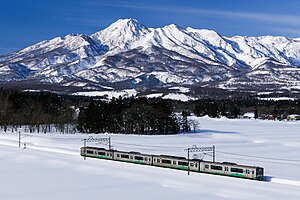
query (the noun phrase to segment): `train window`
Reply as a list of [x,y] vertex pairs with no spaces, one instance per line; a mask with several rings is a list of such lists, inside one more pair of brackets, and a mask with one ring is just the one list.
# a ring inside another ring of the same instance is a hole
[[246,174],[250,174],[251,173],[250,170],[247,169],[246,172]]
[[262,168],[258,168],[257,171],[257,175],[263,175],[263,169]]
[[175,161],[173,161],[173,164],[176,165],[178,163]]
[[194,163],[190,163],[190,166],[193,167],[194,167]]
[[187,166],[188,166],[188,162],[178,161],[178,165]]
[[209,165],[205,165],[205,168],[208,169],[209,169]]
[[94,154],[94,151],[88,150],[85,152],[88,154]]
[[240,168],[231,168],[231,172],[242,173],[244,172],[244,170]]
[[198,167],[198,165],[199,164],[195,163],[195,167]]
[[135,160],[143,160],[143,157],[139,156],[135,156]]
[[223,167],[222,166],[212,165],[211,164],[211,169],[216,170],[223,170]]
[[225,167],[225,171],[228,171],[228,167]]
[[254,174],[254,171],[252,169],[252,174]]
[[130,159],[133,159],[133,156],[130,156]]
[[105,152],[98,152],[98,155],[104,155],[105,157]]
[[160,159],[157,159],[157,162],[160,162]]
[[167,164],[171,164],[171,160],[162,159],[162,163]]
[[129,155],[123,154],[121,154],[121,158],[125,158],[129,159]]
[[110,153],[110,156],[112,156],[112,153]]
[[117,157],[120,157],[119,153],[118,155],[117,153]]

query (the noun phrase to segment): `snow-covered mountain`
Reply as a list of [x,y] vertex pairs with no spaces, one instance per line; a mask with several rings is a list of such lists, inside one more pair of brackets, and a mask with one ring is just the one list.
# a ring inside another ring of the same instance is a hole
[[228,37],[222,36],[216,32],[211,30],[189,28],[183,28],[173,24],[160,28],[149,28],[134,19],[120,19],[105,29],[91,35],[73,34],[44,41],[8,55],[0,56],[0,80],[7,83],[25,83],[53,84],[64,86],[74,86],[79,88],[100,90],[107,88],[142,88],[165,87],[180,85],[193,85],[208,87],[217,87],[229,89],[246,89],[250,90],[265,89],[300,89],[300,38],[293,38],[269,36],[254,37],[240,36]]

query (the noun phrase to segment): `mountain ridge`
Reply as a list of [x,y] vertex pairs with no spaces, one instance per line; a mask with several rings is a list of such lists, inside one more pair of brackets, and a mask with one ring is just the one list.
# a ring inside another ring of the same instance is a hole
[[56,84],[63,86],[75,86],[79,89],[94,90],[102,90],[109,86],[115,89],[126,88],[147,89],[183,85],[198,85],[202,87],[215,87],[229,89],[259,90],[263,88],[267,90],[300,90],[300,39],[281,36],[263,36],[255,37],[241,36],[225,37],[213,30],[197,29],[191,27],[183,28],[175,24],[167,25],[161,28],[148,28],[137,20],[129,18],[118,20],[106,28],[90,35],[82,34],[69,34],[65,36],[43,41],[7,55],[0,56],[0,74],[1,82],[11,83],[24,81],[32,83],[33,87],[35,83]]

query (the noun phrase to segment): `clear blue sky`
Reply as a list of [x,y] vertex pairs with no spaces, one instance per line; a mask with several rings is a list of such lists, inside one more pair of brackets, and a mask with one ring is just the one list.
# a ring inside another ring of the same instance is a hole
[[282,35],[290,37],[300,37],[300,0],[181,0],[114,0],[0,0],[0,54],[5,54],[25,47],[43,40],[65,35],[71,33],[82,33],[91,34],[100,30],[108,26],[113,22],[120,18],[134,18],[138,20],[148,27],[161,27],[170,23],[174,23],[182,27],[191,26],[195,28],[201,28],[212,29],[225,36],[242,35],[254,36],[265,35]]

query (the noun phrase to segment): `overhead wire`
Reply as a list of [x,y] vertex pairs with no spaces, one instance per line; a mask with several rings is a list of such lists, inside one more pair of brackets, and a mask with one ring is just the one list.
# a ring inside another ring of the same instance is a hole
[[[270,157],[258,156],[243,154],[227,152],[218,150],[218,151],[215,152],[218,153],[242,157],[255,158],[256,158],[255,162],[256,161],[259,162],[277,164],[285,164],[300,165],[300,160],[290,159],[278,158]],[[141,149],[149,148],[157,148],[172,149],[176,149],[181,150],[179,149],[184,149],[187,147],[181,147],[156,145],[137,144],[122,142],[114,142],[114,144],[129,146],[143,147],[145,147]],[[211,155],[203,152],[203,154],[209,156],[213,156]],[[246,160],[248,159],[244,159],[238,158],[241,160]],[[107,146],[109,145],[107,144],[106,144],[100,143]],[[265,159],[263,160],[257,160],[258,159]],[[289,163],[291,162],[297,162],[295,163]],[[159,150],[155,150],[153,151],[157,151]]]
[[155,148],[159,148],[174,149],[183,149],[186,147],[181,147],[169,146],[153,145],[143,145],[139,144],[127,143],[119,142],[115,142],[113,143],[118,144],[130,146],[145,147]]
[[[219,153],[231,156],[240,156],[244,158],[237,158],[240,160],[250,161],[244,157],[253,158],[255,158],[250,160],[252,161],[256,161],[256,162],[272,164],[289,165],[300,166],[300,161],[296,160],[285,159],[275,158],[275,159],[270,157],[268,158],[266,157],[256,156],[241,154],[231,153],[227,152],[217,151],[217,153]],[[263,159],[265,160],[260,160]]]
[[216,151],[217,153],[221,153],[226,154],[233,155],[246,157],[257,158],[263,159],[274,160],[282,161],[295,162],[300,162],[300,160],[289,159],[279,158],[269,157],[257,156],[242,154],[228,152],[220,151]]

